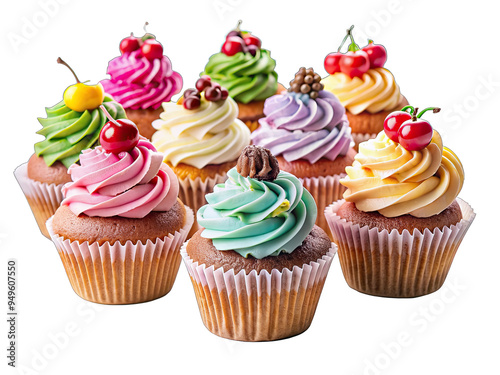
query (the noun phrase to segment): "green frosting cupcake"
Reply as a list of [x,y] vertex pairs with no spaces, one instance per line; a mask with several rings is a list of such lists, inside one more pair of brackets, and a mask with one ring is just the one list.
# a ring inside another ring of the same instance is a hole
[[[37,156],[42,156],[48,167],[57,161],[68,167],[72,164],[76,163],[79,159],[80,152],[85,149],[93,147],[97,142],[99,138],[100,131],[107,121],[107,118],[102,109],[98,108],[89,111],[79,112],[72,110],[62,101],[52,107],[46,108],[47,118],[37,118],[43,128],[36,133],[43,135],[46,139],[35,144],[35,152]],[[103,105],[113,118],[118,119],[126,119],[125,111],[122,106],[113,100],[111,96],[105,95]]]
[[246,258],[249,254],[258,259],[270,256],[278,256],[281,252],[290,253],[300,246],[313,227],[317,216],[316,204],[310,193],[303,186],[299,179],[289,173],[281,171],[274,181],[260,181],[253,178],[240,176],[235,166],[228,173],[228,179],[225,183],[216,186],[213,193],[205,195],[208,204],[199,209],[197,216],[198,223],[205,228],[200,236],[212,239],[213,244],[219,251],[234,250]]
[[231,97],[237,101],[245,104],[254,101],[263,100],[275,94],[278,88],[277,74],[274,70],[277,63],[270,56],[270,51],[263,49],[259,49],[254,57],[249,53],[239,52],[232,56],[228,56],[222,52],[212,55],[209,60],[202,75],[208,75],[216,82],[227,89]]

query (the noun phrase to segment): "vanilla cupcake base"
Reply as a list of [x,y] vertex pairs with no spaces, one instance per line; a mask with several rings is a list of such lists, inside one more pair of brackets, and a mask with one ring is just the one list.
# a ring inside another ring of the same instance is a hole
[[186,252],[187,241],[180,251],[191,279],[203,322],[208,330],[218,336],[234,340],[247,341],[265,341],[276,340],[297,335],[308,329],[311,323],[332,261],[336,252],[336,247],[333,243],[329,252],[317,261],[304,264],[301,268],[294,266],[292,271],[286,268],[281,271],[274,269],[270,272],[263,270],[259,274],[254,270],[247,274],[242,269],[238,274],[234,274],[234,270],[223,271],[223,268],[206,267],[205,264],[200,265],[192,260]]
[[128,240],[124,245],[116,241],[112,246],[108,241],[102,244],[94,243],[71,241],[54,233],[52,229],[52,217],[47,221],[46,226],[59,254],[71,285],[78,296],[89,301],[104,304],[129,304],[150,301],[164,296],[171,290],[177,275],[180,264],[181,257],[179,249],[183,244],[194,221],[193,211],[186,206],[186,222],[183,228],[163,238],[157,238],[155,242],[150,241],[133,243]]
[[65,184],[50,184],[39,182],[29,178],[27,172],[27,167],[28,163],[24,163],[17,168],[14,172],[15,177],[24,193],[30,207],[41,232],[44,236],[50,239],[50,235],[46,227],[46,223],[49,218],[53,216],[63,199],[62,188]]
[[354,141],[354,148],[357,152],[359,148],[359,144],[368,140],[376,138],[376,137],[378,133],[351,133],[352,137]]
[[422,232],[414,230],[412,234],[405,229],[401,234],[395,229],[391,231],[378,229],[351,223],[337,216],[336,213],[345,200],[335,202],[325,210],[325,215],[333,235],[334,241],[338,246],[339,259],[344,276],[349,286],[357,291],[367,294],[385,297],[416,297],[425,295],[435,292],[443,285],[455,255],[462,240],[475,217],[474,210],[464,201],[457,198],[462,214],[462,220],[455,225],[445,226],[442,230],[436,227],[433,231],[426,229]]

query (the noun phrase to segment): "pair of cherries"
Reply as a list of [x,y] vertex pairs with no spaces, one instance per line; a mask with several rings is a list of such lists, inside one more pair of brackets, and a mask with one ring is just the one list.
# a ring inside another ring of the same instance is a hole
[[257,52],[261,47],[261,40],[257,37],[247,32],[243,32],[240,30],[241,20],[239,20],[236,28],[227,34],[226,39],[220,51],[228,56],[232,56],[240,52],[250,53],[254,57],[257,53]]
[[[325,69],[329,74],[333,74],[339,72],[346,74],[352,78],[356,77],[360,77],[370,69],[381,67],[383,67],[387,59],[387,50],[381,45],[374,44],[373,40],[369,40],[369,44],[361,49],[355,42],[352,33],[353,26],[351,26],[337,51],[327,55],[324,62]],[[352,40],[345,54],[340,52],[348,37]]]
[[431,125],[428,121],[421,119],[421,117],[425,112],[432,110],[434,114],[439,112],[441,108],[431,107],[427,108],[418,114],[418,109],[411,106],[405,106],[402,110],[393,112],[387,116],[384,122],[384,131],[389,138],[395,142],[401,144],[402,147],[409,151],[418,151],[424,149],[431,142],[433,135],[433,129]]
[[148,24],[146,21],[144,28],[146,34],[141,38],[134,37],[132,32],[129,37],[123,39],[120,43],[120,49],[121,53],[130,53],[140,49],[142,55],[149,60],[161,59],[163,56],[163,48],[162,44],[158,42],[152,34],[147,33],[146,28]]

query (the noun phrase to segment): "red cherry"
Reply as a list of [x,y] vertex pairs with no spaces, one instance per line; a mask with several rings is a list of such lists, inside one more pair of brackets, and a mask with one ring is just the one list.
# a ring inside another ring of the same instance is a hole
[[341,58],[343,54],[339,52],[334,52],[329,54],[325,57],[324,64],[325,69],[329,74],[333,74],[337,72],[340,72],[340,67],[339,63]]
[[235,36],[231,36],[226,39],[226,40],[222,47],[221,52],[227,55],[228,56],[232,56],[239,52],[241,52],[245,49],[243,48],[244,44],[243,39],[240,38]]
[[361,49],[368,54],[370,63],[370,68],[374,68],[383,67],[387,59],[387,52],[384,46],[375,44],[371,40],[368,45]]
[[100,133],[100,143],[106,152],[109,152],[117,154],[121,152],[132,150],[138,143],[139,139],[139,132],[137,127],[131,120],[125,119],[108,121],[103,127]]
[[155,39],[150,38],[152,39],[149,39],[145,40],[141,47],[141,51],[143,56],[147,58],[149,60],[159,59],[163,57],[163,46]]
[[245,52],[249,53],[253,56],[256,56],[257,52],[260,49],[255,45],[251,45],[246,47],[246,51]]
[[200,98],[200,92],[198,90],[194,89],[186,89],[184,93],[183,94],[184,98],[187,98],[191,96],[196,96]]
[[190,96],[184,99],[183,104],[184,108],[190,110],[192,110],[200,107],[201,103],[200,97],[192,95],[194,96]]
[[341,72],[347,74],[352,78],[356,77],[360,77],[369,70],[370,66],[369,58],[367,52],[360,50],[354,51],[349,51],[340,58],[339,64]]
[[221,100],[226,100],[228,96],[229,96],[228,91],[226,88],[221,88]]
[[211,86],[212,84],[210,80],[205,78],[201,78],[197,80],[195,86],[197,90],[201,92],[206,88]]
[[205,91],[205,98],[209,101],[216,101],[221,100],[222,96],[222,91],[220,87],[212,87],[214,86],[207,88]]
[[384,130],[387,136],[392,140],[397,143],[399,143],[399,135],[398,131],[403,123],[406,121],[411,120],[412,117],[410,113],[402,111],[396,111],[389,114],[384,121]]
[[121,40],[120,45],[120,50],[122,54],[127,52],[129,53],[134,51],[140,48],[140,39],[135,37],[131,34],[132,35],[128,37]]
[[243,36],[243,40],[246,45],[249,46],[253,45],[257,47],[257,48],[261,48],[261,40],[253,35],[248,33]]
[[230,31],[226,36],[226,39],[230,37],[236,36],[234,37],[240,37],[241,39],[242,35],[241,32],[236,30],[234,30]]
[[399,137],[399,142],[406,150],[411,151],[416,151],[424,149],[431,142],[433,134],[433,130],[431,125],[428,121],[421,119],[414,121],[413,119],[404,122],[401,126],[398,131]]

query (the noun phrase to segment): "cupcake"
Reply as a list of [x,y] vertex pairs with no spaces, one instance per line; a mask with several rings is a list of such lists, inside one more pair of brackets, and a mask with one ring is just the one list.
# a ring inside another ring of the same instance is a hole
[[115,58],[109,62],[107,72],[112,78],[101,81],[104,88],[110,95],[124,107],[128,118],[138,125],[140,135],[150,139],[155,130],[152,126],[152,122],[157,119],[162,111],[161,104],[170,101],[172,96],[180,92],[183,82],[180,74],[172,70],[172,64],[168,57],[163,55],[163,46],[157,41],[153,35],[146,32],[142,38],[137,38],[132,35],[122,40],[120,44],[121,56]]
[[220,52],[211,56],[202,74],[210,76],[212,80],[227,88],[230,97],[237,102],[239,110],[239,118],[253,131],[259,126],[258,119],[264,116],[263,111],[265,99],[286,89],[277,82],[277,74],[274,70],[276,63],[270,56],[270,51],[261,48],[261,40],[249,32],[240,30],[241,19],[236,29],[229,32]]
[[253,145],[245,148],[236,167],[228,171],[228,180],[223,184],[217,185],[213,193],[207,194],[208,204],[200,209],[197,214],[199,224],[203,227],[180,250],[192,282],[203,322],[212,333],[225,338],[244,341],[264,341],[275,340],[300,334],[310,326],[331,263],[335,253],[335,247],[323,230],[314,224],[317,212],[314,200],[296,177],[286,172],[280,172],[277,161],[267,149]]
[[[299,177],[305,187],[315,199],[319,212],[323,213],[325,208],[332,202],[341,198],[345,189],[339,182],[341,178],[345,176],[345,167],[351,165],[354,159],[355,151],[352,147],[351,131],[344,108],[333,94],[323,89],[319,75],[315,74],[312,68],[306,69],[302,67],[291,82],[291,86],[288,91],[270,98],[266,100],[264,109],[265,117],[259,120],[261,126],[252,135],[252,140],[254,144],[267,148],[277,157],[281,169]],[[328,224],[322,214],[317,217],[316,224],[329,233]]]
[[458,248],[475,215],[470,205],[457,197],[464,183],[464,172],[461,162],[451,150],[444,147],[440,136],[427,121],[421,119],[416,108],[410,107],[411,112],[395,112],[388,117],[385,128],[376,138],[361,143],[353,165],[345,169],[348,176],[340,181],[347,189],[344,194],[345,199],[334,203],[326,209],[325,214],[335,241],[339,248],[339,257],[345,279],[351,288],[370,295],[389,297],[416,297],[431,293],[439,289],[443,284]]
[[214,186],[225,181],[227,172],[236,165],[237,159],[244,147],[250,144],[250,132],[243,122],[238,119],[238,107],[233,99],[228,96],[228,91],[206,77],[198,79],[196,86],[201,89],[201,92],[196,89],[189,89],[184,92],[182,99],[177,103],[163,103],[164,112],[160,115],[160,119],[154,121],[153,125],[157,130],[153,137],[152,142],[157,149],[164,154],[164,161],[175,173],[179,179],[180,185],[179,198],[187,205],[196,211],[206,203],[205,198],[206,193],[213,190]]
[[[376,45],[370,39],[368,45],[361,48],[355,43],[351,32],[354,26],[351,26],[338,51],[327,55],[324,64],[326,70],[330,75],[321,80],[327,90],[336,95],[347,111],[347,115],[352,131],[356,149],[359,143],[374,137],[383,129],[382,125],[385,118],[392,112],[408,104],[407,100],[401,93],[392,73],[384,67],[387,57],[386,49],[381,45]],[[341,48],[349,37],[351,41],[347,54],[340,53]]]
[[105,304],[128,304],[149,301],[163,296],[171,290],[180,264],[180,249],[194,221],[194,215],[178,198],[178,182],[172,170],[162,162],[163,157],[145,138],[141,137],[135,124],[129,120],[111,120],[104,127],[100,135],[101,146],[83,151],[80,157],[80,165],[74,164],[68,169],[72,182],[63,186],[64,199],[54,215],[47,222],[47,228],[60,256],[72,287],[79,296],[89,301]]
[[[64,100],[52,107],[46,109],[47,117],[38,119],[43,128],[37,132],[46,138],[44,140],[35,144],[35,153],[31,157],[28,162],[21,165],[15,170],[15,176],[25,195],[42,234],[50,238],[45,225],[47,219],[53,215],[63,199],[61,190],[64,183],[71,181],[67,171],[71,164],[78,162],[81,150],[96,146],[100,131],[106,122],[106,117],[99,107],[102,104],[112,117],[118,119],[126,118],[124,109],[108,95],[104,93],[101,84],[89,85],[80,82],[76,76],[77,84],[68,87],[64,94]],[[65,62],[59,58],[58,62],[67,66]]]

